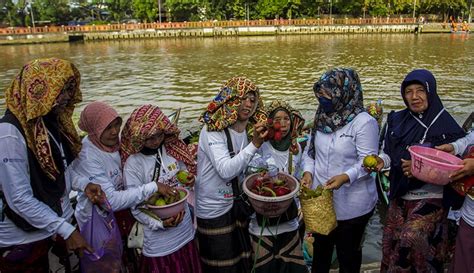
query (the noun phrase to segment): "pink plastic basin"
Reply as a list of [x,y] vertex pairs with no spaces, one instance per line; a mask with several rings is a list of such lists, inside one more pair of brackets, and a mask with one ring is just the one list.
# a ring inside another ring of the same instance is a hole
[[293,177],[284,173],[280,172],[276,175],[279,179],[283,179],[288,182],[288,186],[291,191],[290,193],[282,196],[273,197],[263,196],[254,193],[250,191],[250,187],[252,186],[254,182],[260,175],[258,172],[247,177],[243,183],[243,190],[245,194],[249,197],[249,201],[256,212],[264,216],[271,217],[277,217],[284,213],[288,208],[292,201],[294,197],[298,192],[300,187],[298,181]]
[[452,180],[448,177],[457,170],[462,169],[462,160],[455,156],[445,152],[432,148],[417,146],[412,146],[408,149],[410,153],[412,161],[411,166],[411,171],[414,177],[422,181],[434,184],[443,185],[447,184]]
[[187,197],[189,196],[189,192],[187,189],[179,187],[180,188],[176,188],[177,190],[186,192],[186,196],[180,200],[174,203],[163,206],[156,206],[147,204],[148,209],[156,215],[161,219],[165,219],[176,215],[182,211],[184,210],[186,202]]

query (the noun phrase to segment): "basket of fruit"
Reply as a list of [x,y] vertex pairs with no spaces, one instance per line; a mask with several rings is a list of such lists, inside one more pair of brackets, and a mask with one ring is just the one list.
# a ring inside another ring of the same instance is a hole
[[322,189],[324,188],[320,185],[314,190],[303,187],[299,197],[300,199],[306,229],[311,232],[315,232],[320,234],[327,235],[337,227],[337,221],[335,211],[333,205],[333,194],[331,190]]
[[165,219],[176,215],[184,209],[189,192],[186,188],[176,188],[179,192],[179,198],[172,196],[167,197],[158,193],[153,194],[146,202],[146,205],[148,209],[161,219]]
[[250,203],[257,213],[267,217],[278,217],[286,211],[293,200],[294,196],[299,192],[299,183],[295,178],[285,173],[279,172],[273,178],[264,172],[262,173],[256,173],[251,175],[246,178],[243,184],[243,191],[249,198]]
[[408,148],[411,155],[411,171],[413,176],[422,181],[434,184],[443,185],[448,184],[451,180],[449,176],[456,171],[462,168],[462,160],[454,155],[435,149],[421,146],[412,146]]

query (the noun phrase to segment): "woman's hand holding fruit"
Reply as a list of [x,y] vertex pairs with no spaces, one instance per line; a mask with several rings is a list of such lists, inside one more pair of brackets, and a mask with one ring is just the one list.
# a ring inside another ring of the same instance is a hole
[[280,141],[283,137],[281,129],[281,124],[279,121],[275,121],[274,123],[273,119],[269,118],[268,118],[266,122],[266,126],[267,134],[265,138],[265,141],[271,140]]
[[254,130],[252,142],[255,146],[255,147],[260,148],[260,147],[263,143],[268,133],[268,131],[266,128],[265,124],[261,122],[258,123],[254,125]]
[[177,180],[182,184],[187,187],[193,187],[195,182],[195,176],[192,174],[184,170],[180,170],[176,175]]
[[384,165],[384,161],[378,156],[374,154],[364,157],[363,163],[363,167],[368,173],[375,172],[379,172],[383,169]]
[[179,191],[163,183],[157,182],[156,182],[158,186],[158,193],[159,193],[165,196],[174,196],[175,198],[179,198]]

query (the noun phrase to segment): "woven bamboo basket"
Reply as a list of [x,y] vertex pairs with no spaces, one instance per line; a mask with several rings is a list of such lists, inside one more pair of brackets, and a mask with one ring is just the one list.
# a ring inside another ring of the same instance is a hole
[[335,211],[333,205],[333,199],[332,192],[329,192],[329,194],[323,194],[317,197],[305,200],[300,200],[302,208],[303,216],[307,231],[318,233],[323,235],[327,235],[336,228],[337,224],[336,216]]

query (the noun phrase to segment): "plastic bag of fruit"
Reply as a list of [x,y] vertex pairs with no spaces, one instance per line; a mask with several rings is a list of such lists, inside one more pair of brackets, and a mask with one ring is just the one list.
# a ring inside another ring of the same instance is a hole
[[327,235],[336,228],[337,224],[336,216],[333,204],[333,195],[331,190],[326,190],[319,186],[314,191],[305,187],[302,187],[300,198],[301,207],[306,228],[308,231],[318,233],[323,235]]

